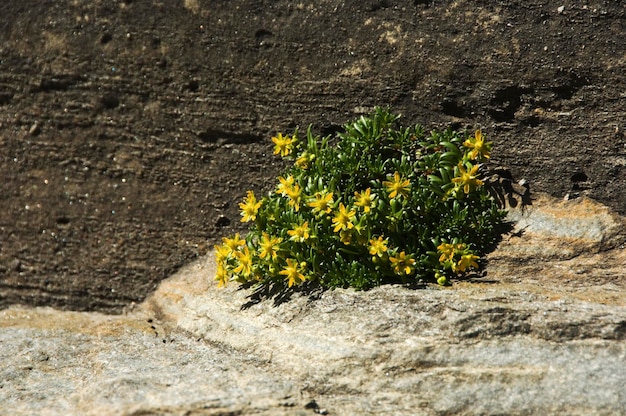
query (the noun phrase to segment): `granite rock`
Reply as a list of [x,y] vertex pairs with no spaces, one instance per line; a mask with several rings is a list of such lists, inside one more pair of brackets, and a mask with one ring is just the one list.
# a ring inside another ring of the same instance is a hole
[[455,414],[621,414],[626,406],[626,292],[623,271],[626,260],[624,219],[589,199],[562,201],[540,196],[531,205],[509,213],[515,228],[489,256],[485,276],[442,287],[431,285],[413,288],[398,285],[380,287],[370,291],[336,290],[307,295],[296,294],[286,301],[250,302],[250,292],[233,285],[220,290],[212,280],[215,266],[211,255],[191,264],[164,282],[148,300],[120,315],[56,311],[52,309],[11,307],[0,312],[1,404],[6,414],[123,414],[127,415],[338,414],[450,415]]

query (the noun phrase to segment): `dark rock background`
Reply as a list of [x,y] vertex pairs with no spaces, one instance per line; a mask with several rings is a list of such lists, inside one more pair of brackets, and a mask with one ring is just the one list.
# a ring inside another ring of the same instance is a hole
[[318,1],[313,3],[278,1],[238,1],[66,0],[51,2],[29,0],[0,3],[0,288],[0,307],[15,303],[118,312],[129,303],[142,300],[165,277],[206,250],[224,235],[246,230],[239,222],[237,203],[248,188],[259,192],[272,188],[282,163],[271,156],[271,134],[311,124],[316,132],[332,135],[341,125],[381,104],[403,114],[403,124],[422,123],[428,128],[482,129],[496,144],[492,160],[510,168],[515,177],[529,179],[532,190],[570,198],[585,194],[626,215],[626,8],[622,1],[559,2],[543,1]]

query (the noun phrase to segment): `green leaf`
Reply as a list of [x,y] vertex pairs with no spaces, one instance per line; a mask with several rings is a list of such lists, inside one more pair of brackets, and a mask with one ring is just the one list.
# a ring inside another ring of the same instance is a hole
[[461,152],[457,146],[457,145],[448,141],[443,141],[439,143],[442,146],[446,147],[450,152],[455,153],[458,157],[460,160],[462,157],[462,156]]

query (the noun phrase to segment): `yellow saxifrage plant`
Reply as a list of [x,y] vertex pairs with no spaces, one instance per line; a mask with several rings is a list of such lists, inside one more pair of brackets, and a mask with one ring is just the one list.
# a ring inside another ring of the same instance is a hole
[[275,190],[259,200],[250,190],[240,205],[242,221],[252,223],[251,230],[243,240],[239,235],[225,239],[215,250],[218,268],[216,278],[221,286],[233,281],[266,287],[290,289],[311,281],[326,288],[340,287],[369,288],[385,283],[433,279],[441,285],[480,267],[481,257],[497,240],[505,214],[487,191],[481,176],[489,159],[492,146],[479,130],[471,135],[450,130],[426,134],[420,126],[393,129],[398,117],[378,107],[371,117],[363,117],[345,126],[345,131],[334,138],[313,136],[310,128],[302,139],[298,134],[272,137],[275,155],[293,160],[293,165],[279,178]]

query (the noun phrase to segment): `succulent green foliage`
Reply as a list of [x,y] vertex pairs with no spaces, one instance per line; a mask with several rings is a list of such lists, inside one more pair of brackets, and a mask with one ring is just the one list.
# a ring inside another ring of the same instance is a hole
[[216,246],[218,269],[216,278],[221,286],[233,281],[290,289],[307,281],[317,282],[324,288],[345,287],[367,289],[381,284],[429,279],[442,285],[480,266],[481,256],[497,241],[505,213],[491,197],[480,178],[492,147],[477,130],[473,136],[450,130],[426,133],[421,126],[395,128],[398,116],[378,107],[374,114],[344,126],[344,132],[335,137],[316,137],[309,128],[302,138],[297,130],[293,136],[273,136],[276,155],[293,159],[294,163],[279,179],[276,189],[258,201],[251,191],[241,204],[242,221],[254,223],[244,240],[237,235]]

